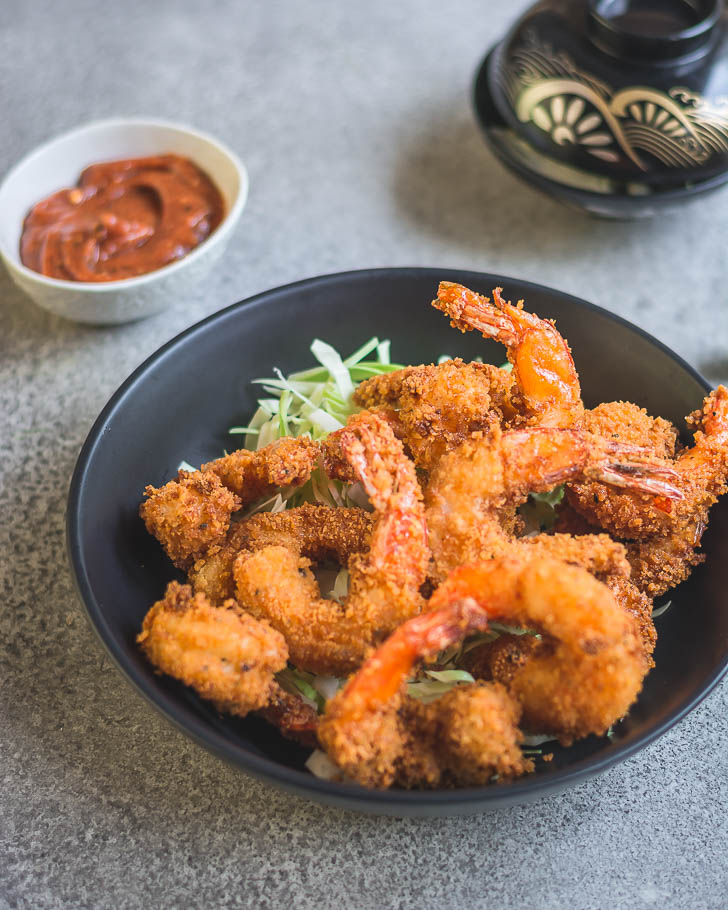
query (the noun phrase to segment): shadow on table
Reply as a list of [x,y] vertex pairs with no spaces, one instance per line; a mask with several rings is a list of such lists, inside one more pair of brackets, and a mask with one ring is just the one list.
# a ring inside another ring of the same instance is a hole
[[602,250],[617,250],[630,246],[633,236],[649,231],[657,236],[663,229],[662,220],[622,222],[599,219],[555,201],[516,178],[495,157],[487,147],[471,113],[459,102],[450,110],[434,110],[427,120],[427,128],[404,137],[400,143],[402,151],[394,176],[393,195],[403,214],[423,233],[429,233],[451,242],[467,254],[478,255],[517,251],[532,255],[536,260],[548,257],[568,263],[585,255],[598,256]]

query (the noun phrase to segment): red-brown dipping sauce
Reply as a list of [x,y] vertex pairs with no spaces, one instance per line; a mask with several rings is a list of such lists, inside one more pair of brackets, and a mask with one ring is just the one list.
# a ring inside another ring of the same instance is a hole
[[85,282],[103,282],[124,279],[150,272],[183,257],[208,237],[220,223],[224,214],[224,202],[220,192],[207,175],[190,160],[179,155],[164,155],[94,164],[84,169],[75,188],[61,190],[36,204],[25,219],[20,244],[21,261],[28,267],[49,277]]

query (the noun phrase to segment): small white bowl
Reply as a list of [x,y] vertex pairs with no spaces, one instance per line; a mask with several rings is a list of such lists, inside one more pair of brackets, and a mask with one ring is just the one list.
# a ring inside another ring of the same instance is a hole
[[[233,152],[209,136],[187,127],[163,121],[144,119],[116,118],[92,123],[64,134],[34,150],[9,172],[0,186],[0,254],[14,282],[43,308],[75,321],[100,324],[116,324],[135,320],[157,313],[172,303],[193,283],[203,278],[223,253],[246,202],[249,179],[244,165]],[[172,153],[189,158],[208,174],[219,189],[225,201],[226,213],[221,223],[209,237],[183,258],[159,269],[133,278],[109,282],[74,282],[47,277],[24,266],[21,261],[19,247],[24,219],[33,205],[59,189],[75,186],[83,169],[92,163],[159,154]]]

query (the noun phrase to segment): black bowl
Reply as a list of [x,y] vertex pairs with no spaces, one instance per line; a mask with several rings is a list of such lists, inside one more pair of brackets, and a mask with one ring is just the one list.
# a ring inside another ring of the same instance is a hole
[[610,313],[570,296],[534,284],[486,274],[442,269],[385,269],[326,276],[270,291],[217,313],[170,341],[133,373],[104,408],[85,442],[71,483],[67,519],[68,547],[76,584],[91,621],[112,658],[143,695],[171,721],[205,747],[244,770],[282,788],[324,803],[373,813],[416,816],[470,813],[531,800],[563,789],[603,771],[644,747],[690,711],[715,685],[728,667],[728,612],[724,607],[728,576],[728,502],[716,507],[704,543],[709,560],[672,594],[673,605],[658,621],[657,663],[629,717],[618,725],[613,739],[589,737],[569,749],[554,748],[555,760],[524,779],[480,788],[430,792],[376,791],[316,779],[303,768],[308,751],[290,743],[259,719],[223,717],[190,690],[169,678],[156,675],[134,644],[143,616],[175,573],[155,540],[147,533],[137,513],[145,484],[161,485],[173,476],[182,458],[195,464],[218,456],[231,442],[226,429],[245,420],[255,407],[256,391],[249,380],[270,374],[275,365],[288,372],[310,366],[309,341],[318,336],[348,354],[374,333],[392,340],[393,357],[404,363],[430,362],[443,353],[501,363],[505,357],[500,345],[454,331],[430,305],[440,279],[456,280],[484,293],[501,284],[509,298],[524,298],[529,309],[554,319],[572,346],[588,406],[604,400],[628,399],[682,426],[682,417],[699,405],[708,386],[696,372],[656,340]]
[[505,164],[533,185],[565,202],[607,217],[645,217],[728,182],[728,29],[723,0],[542,0],[529,9],[487,56],[476,76],[474,95],[476,115],[491,146]]

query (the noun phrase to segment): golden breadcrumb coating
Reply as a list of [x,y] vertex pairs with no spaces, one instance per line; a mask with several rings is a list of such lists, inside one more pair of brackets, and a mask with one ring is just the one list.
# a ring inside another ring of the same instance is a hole
[[476,331],[505,345],[518,391],[513,397],[519,412],[518,419],[508,424],[522,424],[525,420],[531,425],[558,427],[578,426],[583,413],[579,379],[567,341],[559,333],[551,320],[545,320],[523,309],[522,300],[515,306],[503,299],[501,287],[493,289],[493,300],[456,283],[443,281],[439,285],[438,294],[432,305],[446,314],[452,326],[463,332]]
[[605,579],[605,583],[614,596],[618,604],[634,617],[637,623],[646,661],[650,668],[654,666],[654,661],[652,657],[656,643],[657,635],[652,615],[653,609],[653,602],[652,598],[643,593],[631,579],[617,576],[611,576]]
[[[649,501],[645,496],[629,491],[618,490],[593,480],[580,479],[567,485],[566,496],[568,503],[593,524],[623,538],[639,537],[654,530],[655,521],[665,526],[669,523],[669,512],[649,508]],[[601,404],[584,414],[584,428],[604,438],[642,447],[659,458],[670,459],[674,457],[678,431],[665,419],[650,417],[646,410],[628,402],[616,401]]]
[[[632,568],[631,581],[645,594],[654,599],[688,578],[693,567],[704,560],[696,551],[708,522],[710,508],[725,491],[728,477],[728,389],[720,386],[706,397],[702,407],[687,417],[687,425],[695,429],[694,445],[681,451],[675,460],[665,459],[664,463],[674,469],[682,499],[672,502],[658,496],[647,497],[625,492],[592,492],[592,500],[575,484],[567,493],[568,502],[590,522],[599,522],[615,535],[633,539],[627,543],[627,556]],[[669,433],[662,425],[666,422],[643,416],[633,424],[640,426],[635,438],[647,445],[654,444],[660,452],[660,437],[668,437],[666,445],[669,451]],[[649,436],[648,429],[657,426],[657,442]],[[635,407],[619,403],[631,414]]]
[[254,552],[271,545],[282,545],[315,562],[331,559],[345,565],[351,555],[368,550],[374,516],[364,510],[356,508],[333,508],[323,505],[305,504],[279,513],[259,513],[232,526],[224,543],[209,549],[203,558],[197,560],[189,572],[189,580],[195,590],[203,591],[214,604],[236,594],[232,570],[234,559],[243,551]]
[[487,625],[486,613],[477,604],[454,600],[443,609],[428,611],[400,625],[326,705],[326,712],[319,722],[318,735],[323,748],[342,772],[364,786],[387,787],[396,784],[406,787],[428,787],[487,781],[496,773],[512,777],[533,767],[522,756],[518,747],[521,735],[517,725],[521,710],[503,687],[489,683],[465,685],[426,705],[405,693],[405,685],[416,662],[429,659]]
[[631,566],[631,579],[638,588],[652,599],[658,597],[689,578],[693,568],[705,561],[705,555],[696,552],[705,526],[699,521],[679,526],[674,533],[665,537],[657,536],[627,543],[627,557]]
[[213,702],[220,711],[242,716],[268,705],[275,684],[274,674],[287,666],[288,651],[283,637],[266,622],[255,619],[241,610],[232,599],[220,607],[213,607],[202,593],[193,594],[190,586],[172,582],[168,585],[164,598],[153,605],[146,615],[137,641],[152,664],[159,670],[194,688],[200,696]]
[[521,712],[518,704],[499,683],[481,683],[458,686],[434,701],[427,704],[400,692],[385,704],[348,724],[339,722],[336,702],[330,703],[319,725],[319,739],[330,757],[347,777],[366,787],[385,788],[395,785],[407,788],[430,788],[486,784],[497,774],[504,778],[515,777],[533,769],[533,762],[524,757],[519,746],[522,736],[517,726]]
[[157,538],[174,564],[179,568],[186,568],[210,547],[223,541],[230,525],[231,514],[242,505],[240,498],[226,488],[215,474],[197,471],[191,472],[180,471],[176,479],[159,488],[148,485],[144,492],[146,499],[140,507],[140,515],[150,533]]
[[397,433],[419,469],[429,471],[443,454],[458,445],[475,431],[486,429],[494,419],[502,420],[513,413],[511,399],[516,384],[511,373],[488,364],[469,363],[456,358],[437,365],[410,366],[398,371],[373,377],[361,383],[354,395],[355,402],[366,409],[386,404],[395,408],[400,427]]
[[519,744],[522,738],[518,725],[521,715],[521,707],[505,688],[497,683],[479,683],[474,685],[458,686],[428,706],[432,713],[436,728],[435,742],[436,750],[445,779],[457,785],[474,786],[488,783],[495,773],[506,779],[519,776],[533,769],[533,762],[523,756]]
[[477,679],[497,681],[507,686],[511,683],[516,673],[539,648],[538,639],[532,634],[505,633],[493,640],[474,647],[464,655],[461,665]]
[[216,473],[224,485],[238,495],[244,503],[250,503],[269,495],[280,487],[301,485],[308,480],[319,456],[319,445],[307,437],[284,437],[259,450],[253,451],[242,449],[202,465],[201,470]]
[[186,569],[213,547],[223,543],[230,525],[230,515],[244,505],[267,495],[281,485],[301,485],[308,479],[319,455],[319,446],[308,438],[284,438],[258,451],[239,450],[202,466],[201,470],[192,472],[180,471],[177,478],[158,489],[148,485],[145,491],[146,500],[140,508],[140,514],[148,529],[160,542],[176,567]]
[[425,492],[426,517],[433,560],[432,576],[436,581],[443,580],[451,570],[459,566],[522,551],[522,556],[558,555],[583,565],[603,567],[610,562],[616,568],[624,554],[602,535],[575,541],[565,537],[513,540],[516,509],[533,492],[545,492],[562,482],[578,476],[607,476],[614,481],[639,489],[652,484],[651,464],[639,460],[631,450],[624,453],[619,445],[580,430],[548,427],[530,427],[504,432],[497,428],[487,436],[476,435],[442,457],[433,471]]
[[301,557],[298,546],[272,544],[252,553],[242,552],[234,559],[233,570],[238,600],[255,616],[265,617],[286,636],[293,664],[310,672],[342,676],[359,666],[368,649],[407,619],[418,612],[423,604],[420,589],[426,578],[429,558],[421,493],[413,464],[408,460],[387,422],[374,412],[364,411],[354,416],[338,434],[342,451],[376,509],[367,553],[356,552],[349,558],[349,591],[344,604],[322,598],[308,559]]
[[447,604],[472,600],[493,620],[538,632],[542,636],[525,662],[517,666],[508,682],[508,690],[522,706],[524,729],[556,734],[564,744],[592,733],[601,735],[628,711],[641,689],[643,679],[649,668],[637,622],[627,609],[616,602],[613,592],[583,569],[553,559],[527,560],[510,558],[457,568],[432,596],[428,607],[436,610]]

